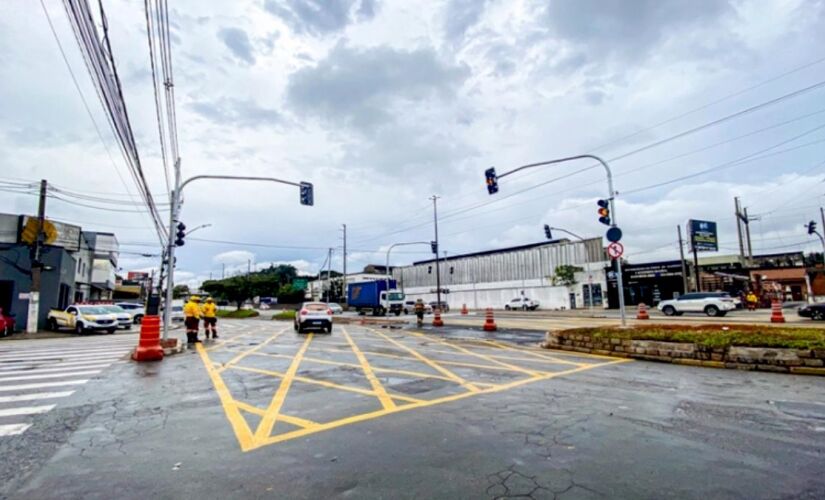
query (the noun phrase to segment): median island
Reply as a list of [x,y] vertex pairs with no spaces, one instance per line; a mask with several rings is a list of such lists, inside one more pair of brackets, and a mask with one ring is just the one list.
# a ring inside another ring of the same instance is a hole
[[626,328],[582,328],[548,332],[543,347],[610,356],[623,357],[688,365],[815,375],[825,375],[825,330],[814,328],[790,328],[750,325],[705,325],[697,326],[675,325],[648,325]]

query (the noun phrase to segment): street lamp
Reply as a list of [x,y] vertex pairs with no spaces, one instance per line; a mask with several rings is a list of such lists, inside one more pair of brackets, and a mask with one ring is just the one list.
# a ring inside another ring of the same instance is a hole
[[[590,273],[590,269],[589,254],[585,245],[585,260],[586,270],[588,274],[588,300],[589,308],[593,308],[593,289],[592,276]],[[570,231],[558,227],[546,226],[549,231],[554,230],[562,232],[572,236],[577,239],[584,243],[584,238]]]
[[389,283],[390,279],[390,254],[393,248],[399,246],[422,245],[431,245],[431,242],[420,242],[408,242],[396,243],[389,246],[387,250],[386,261],[386,275],[385,282],[386,280],[387,300],[387,304],[389,308],[389,296],[388,294],[390,287]]
[[[498,180],[502,178],[520,171],[531,168],[555,164],[582,159],[593,159],[604,167],[606,174],[608,193],[608,199],[610,206],[611,219],[608,222],[612,228],[617,227],[615,213],[615,192],[613,186],[612,173],[607,163],[599,157],[591,154],[585,154],[524,165],[508,171],[500,175],[496,175],[495,168],[486,169],[485,174],[488,193],[492,195],[498,192]],[[623,283],[621,265],[621,258],[616,258],[617,270],[617,281],[619,304],[621,319],[621,325],[626,327],[626,321]]]
[[208,179],[235,180],[260,181],[272,182],[294,186],[300,188],[300,203],[306,205],[313,205],[314,194],[312,184],[305,182],[298,183],[271,177],[237,176],[219,175],[200,175],[194,176],[181,183],[180,174],[180,159],[175,162],[175,184],[177,188],[171,192],[169,229],[166,252],[167,264],[167,282],[165,304],[163,319],[163,339],[167,340],[168,336],[174,281],[174,259],[175,244],[173,236],[180,209],[181,194],[185,186],[194,181]]
[[188,231],[186,231],[186,236],[188,236],[194,232],[200,229],[201,229],[213,226],[212,225],[211,223],[206,223],[208,224],[204,224],[194,227],[196,228],[191,229]]

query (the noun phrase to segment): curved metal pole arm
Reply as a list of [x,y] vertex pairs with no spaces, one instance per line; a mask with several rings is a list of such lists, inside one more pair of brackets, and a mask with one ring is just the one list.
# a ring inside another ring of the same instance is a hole
[[564,229],[556,227],[550,227],[551,230],[554,230],[566,233],[584,242],[584,238],[574,233]]
[[235,180],[262,181],[267,181],[285,184],[300,187],[299,183],[284,180],[271,177],[236,176],[216,175],[198,175],[188,179],[181,184],[178,191],[182,191],[185,186],[191,182],[202,179],[212,179]]

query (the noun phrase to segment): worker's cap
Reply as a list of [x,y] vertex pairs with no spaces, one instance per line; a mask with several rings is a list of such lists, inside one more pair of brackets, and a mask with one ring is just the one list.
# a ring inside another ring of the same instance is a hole
[[194,302],[200,302],[200,300],[201,300],[199,296],[194,296],[190,297],[190,300]]
[[212,302],[214,301],[212,297],[208,297],[206,300],[206,302]]

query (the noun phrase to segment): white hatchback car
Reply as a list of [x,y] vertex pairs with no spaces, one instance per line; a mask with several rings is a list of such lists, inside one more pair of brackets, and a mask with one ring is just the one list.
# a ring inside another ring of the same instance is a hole
[[667,316],[681,315],[687,312],[691,312],[704,313],[711,317],[719,317],[724,316],[730,311],[736,309],[736,305],[734,300],[727,292],[697,292],[684,294],[675,299],[661,301],[657,306],[660,311]]
[[328,333],[332,333],[333,319],[333,312],[326,303],[320,302],[304,302],[296,311],[294,323],[294,329],[299,333],[303,333],[310,328],[318,328]]

